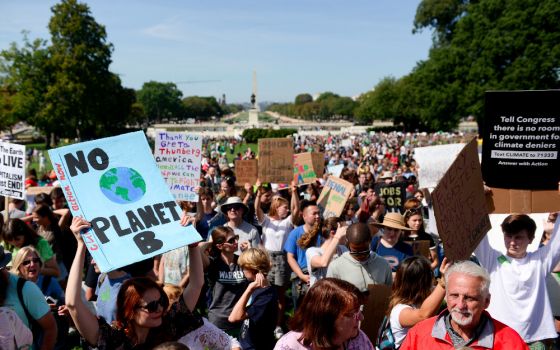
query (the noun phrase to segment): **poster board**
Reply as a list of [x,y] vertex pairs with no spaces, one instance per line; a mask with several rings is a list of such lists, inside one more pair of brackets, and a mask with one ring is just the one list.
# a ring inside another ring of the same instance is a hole
[[364,319],[361,325],[361,330],[367,335],[369,339],[375,341],[377,338],[379,328],[388,309],[390,299],[391,291],[390,287],[383,284],[381,285],[368,285],[368,289],[369,293],[367,301],[364,307]]
[[449,169],[440,181],[435,190],[431,193],[437,226],[439,235],[443,242],[445,253],[448,258],[455,261],[468,259],[478,244],[491,227],[487,209],[477,150],[477,141],[473,138],[459,154]]
[[24,145],[15,144],[6,142],[0,142],[0,158],[1,162],[0,179],[0,195],[18,199],[26,199],[24,194],[25,188],[24,184],[25,180],[26,154]]
[[339,178],[332,176],[330,176],[327,180],[319,197],[317,204],[322,212],[323,218],[336,217],[340,216],[348,199],[350,196],[354,187],[351,183]]
[[294,154],[293,158],[294,166],[293,170],[294,174],[293,180],[298,184],[306,184],[315,182],[317,178],[321,178],[323,176],[324,168],[324,157],[323,153],[305,152],[307,153],[302,153]]
[[533,213],[546,213],[560,211],[560,191],[556,190],[521,190],[494,188],[490,188],[491,192],[486,195],[488,211],[493,214],[506,213],[522,213],[526,214]]
[[375,191],[378,196],[383,199],[386,208],[386,212],[397,212],[403,215],[404,211],[404,205],[406,198],[406,188],[408,184],[403,181],[398,182],[394,182],[389,184],[381,183],[377,183],[375,186]]
[[281,183],[290,184],[293,178],[293,141],[288,138],[267,138],[258,140],[259,149],[258,168],[259,179],[264,183]]
[[163,177],[169,188],[172,194],[177,201],[187,201],[198,202],[198,195],[195,189],[200,185],[202,144],[202,136],[200,135],[159,130],[156,134],[154,149],[154,157]]
[[181,211],[170,192],[153,157],[143,132],[139,131],[123,135],[75,144],[55,149],[49,150],[50,158],[73,216],[82,216],[91,223],[92,227],[82,234],[84,242],[102,272],[107,272],[200,240],[200,235],[192,226],[184,227],[180,225]]
[[448,144],[444,145],[439,145],[414,148],[414,158],[419,167],[418,172],[418,177],[419,187],[424,188],[434,188],[449,168],[456,157],[463,148],[464,148],[465,144]]
[[249,183],[254,185],[257,181],[258,177],[258,163],[257,159],[250,159],[246,160],[235,160],[235,169],[236,183],[240,186],[244,186],[245,183]]
[[560,109],[558,103],[560,99],[560,90],[545,90],[541,91],[490,91],[485,93],[485,122],[483,130],[482,169],[483,178],[487,186],[497,188],[527,190],[558,190],[558,184],[560,180],[560,160],[558,154],[560,147]]

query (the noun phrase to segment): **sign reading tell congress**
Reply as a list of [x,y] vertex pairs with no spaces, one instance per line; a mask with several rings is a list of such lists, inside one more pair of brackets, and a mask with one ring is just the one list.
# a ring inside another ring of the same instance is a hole
[[130,264],[200,240],[200,235],[192,226],[184,227],[180,225],[181,210],[175,201],[162,177],[143,133],[136,132],[72,145],[48,151],[70,209],[74,216],[82,216],[91,223],[91,229],[82,234],[84,242],[102,272],[110,271]]

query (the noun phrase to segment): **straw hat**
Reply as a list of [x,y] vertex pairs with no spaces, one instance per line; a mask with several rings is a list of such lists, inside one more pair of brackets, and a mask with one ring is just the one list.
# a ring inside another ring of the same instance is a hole
[[397,229],[410,231],[411,229],[405,226],[404,219],[402,215],[398,213],[393,212],[385,214],[385,215],[382,223],[378,223],[374,225],[381,227],[387,227]]

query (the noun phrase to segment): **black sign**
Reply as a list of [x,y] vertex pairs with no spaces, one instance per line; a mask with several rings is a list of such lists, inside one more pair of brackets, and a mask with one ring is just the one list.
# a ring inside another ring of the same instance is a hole
[[388,184],[380,183],[375,185],[375,191],[377,195],[383,199],[386,208],[386,212],[397,212],[401,214],[404,212],[404,203],[406,199],[406,188],[408,184],[405,182],[396,182]]
[[560,142],[560,90],[548,90],[544,91],[499,91],[485,92],[485,123],[483,131],[482,168],[483,179],[487,186],[501,188],[535,190],[557,190],[560,179],[560,163],[558,154]]

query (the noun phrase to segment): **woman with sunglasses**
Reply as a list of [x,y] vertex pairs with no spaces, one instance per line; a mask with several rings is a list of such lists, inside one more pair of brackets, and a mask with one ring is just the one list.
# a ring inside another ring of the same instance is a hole
[[239,335],[241,324],[240,322],[232,323],[227,320],[237,302],[247,287],[248,283],[238,262],[238,257],[235,253],[238,248],[238,242],[239,238],[230,227],[225,226],[215,227],[212,233],[212,241],[205,244],[211,244],[211,251],[209,256],[202,255],[203,265],[206,271],[212,298],[208,310],[208,319],[215,325],[236,339]]
[[41,274],[47,276],[60,277],[60,272],[59,267],[53,251],[47,240],[39,235],[30,227],[26,223],[19,219],[12,219],[4,226],[2,238],[4,242],[4,246],[15,256],[22,247],[31,246],[35,248],[38,252],[43,264],[40,271]]
[[404,216],[405,224],[410,230],[405,232],[403,239],[406,242],[410,242],[425,241],[429,242],[429,253],[426,257],[429,259],[432,270],[436,269],[439,264],[439,259],[437,251],[437,246],[432,236],[425,231],[421,204],[416,198],[410,198],[405,203],[405,208],[406,209]]
[[194,245],[189,246],[189,253],[191,274],[189,283],[183,292],[182,298],[171,309],[167,310],[169,301],[161,286],[149,278],[139,277],[129,279],[124,282],[117,296],[117,310],[116,321],[110,325],[102,318],[98,319],[95,315],[83,302],[81,296],[81,280],[85,257],[86,247],[81,236],[81,232],[90,228],[90,223],[80,217],[74,217],[72,222],[71,229],[78,242],[76,255],[70,271],[66,293],[66,305],[75,324],[82,337],[92,346],[100,350],[123,349],[150,349],[161,343],[177,339],[197,329],[203,325],[202,319],[192,314],[200,293],[203,282],[203,276],[199,249]]
[[290,324],[291,330],[278,341],[274,349],[281,350],[337,349],[354,350],[374,350],[373,346],[365,334],[360,329],[360,324],[364,317],[362,313],[363,305],[361,305],[359,290],[351,283],[333,278],[323,278],[316,283],[309,290],[298,307]]

